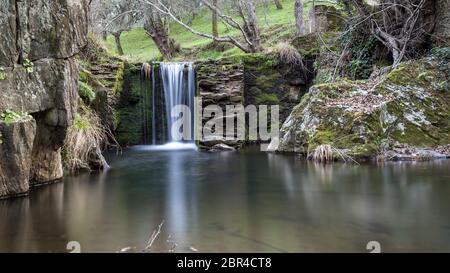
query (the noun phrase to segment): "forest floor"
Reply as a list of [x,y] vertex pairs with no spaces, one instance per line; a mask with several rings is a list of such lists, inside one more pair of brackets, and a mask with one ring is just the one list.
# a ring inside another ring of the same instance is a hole
[[[261,29],[261,34],[264,48],[268,48],[277,43],[295,36],[294,0],[283,0],[283,10],[277,10],[274,4],[270,1],[265,5],[258,6],[257,12]],[[212,58],[214,59],[226,56],[242,53],[238,48],[231,46],[219,49],[208,47],[212,40],[192,34],[176,23],[170,24],[170,35],[181,45],[182,51],[178,58],[180,60],[198,60]],[[151,39],[142,28],[138,28],[123,33],[121,37],[123,47],[125,54],[123,57],[129,61],[136,62],[148,61],[160,58],[160,54],[157,48]],[[211,12],[204,11],[195,17],[191,25],[192,28],[205,33],[211,33]],[[238,30],[228,27],[219,21],[219,33],[222,35],[239,35]],[[113,37],[109,36],[106,42],[107,49],[113,54],[117,54]],[[311,4],[306,2],[304,10],[304,16],[307,20]],[[308,27],[308,22],[306,21],[304,26]]]

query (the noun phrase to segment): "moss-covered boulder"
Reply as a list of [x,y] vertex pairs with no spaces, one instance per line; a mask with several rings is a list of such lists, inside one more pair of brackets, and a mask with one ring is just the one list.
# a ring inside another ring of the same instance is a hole
[[373,157],[394,149],[396,145],[407,145],[418,148],[433,148],[450,143],[450,92],[446,84],[449,80],[450,74],[446,68],[449,59],[431,57],[422,60],[407,62],[380,79],[372,81],[343,81],[332,84],[322,84],[313,86],[303,98],[300,104],[296,106],[282,127],[279,140],[271,141],[271,151],[288,152],[294,152],[306,154],[320,145],[329,144],[351,157],[366,158]]
[[310,20],[310,27],[313,31],[322,32],[328,32],[330,31],[337,32],[342,30],[345,24],[345,18],[346,16],[343,11],[339,9],[334,5],[319,4],[314,6],[315,14],[315,20]]

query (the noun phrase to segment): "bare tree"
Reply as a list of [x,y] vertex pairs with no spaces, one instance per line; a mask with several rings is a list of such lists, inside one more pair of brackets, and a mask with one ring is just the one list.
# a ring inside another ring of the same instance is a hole
[[408,54],[413,55],[416,50],[424,44],[431,32],[434,26],[434,1],[430,0],[380,0],[377,8],[371,8],[362,0],[342,0],[346,7],[349,11],[353,7],[360,19],[355,25],[354,28],[363,23],[368,23],[372,35],[379,41],[387,47],[392,54],[394,69]]
[[102,6],[106,11],[108,22],[104,27],[103,34],[104,36],[106,32],[110,33],[114,38],[118,54],[123,56],[124,52],[121,42],[121,36],[123,32],[128,31],[133,27],[139,22],[139,18],[138,13],[129,8],[132,4],[131,0],[111,0],[107,1],[100,1]]
[[295,3],[295,13],[296,29],[297,35],[302,36],[300,35],[304,35],[305,31],[304,26],[304,17],[303,12],[304,12],[302,0],[296,0]]
[[108,2],[101,0],[93,0],[90,5],[90,11],[91,9],[90,18],[90,32],[94,33],[97,37],[101,37],[106,40],[108,33],[106,27],[110,19],[110,12]]
[[167,16],[187,30],[196,35],[211,39],[217,42],[224,42],[231,43],[245,52],[258,52],[262,51],[260,35],[254,0],[233,0],[234,3],[243,22],[241,23],[229,16],[224,14],[219,8],[207,0],[201,0],[201,3],[217,14],[221,21],[230,27],[237,29],[242,34],[242,39],[238,39],[229,35],[217,37],[211,34],[201,32],[194,29],[187,24],[183,22],[170,5],[160,0],[134,0],[144,3],[155,11],[159,12],[160,16]]
[[153,5],[154,3],[148,0],[147,3],[152,3],[152,5],[148,5],[144,6],[144,28],[146,32],[153,41],[162,55],[166,59],[172,59],[180,50],[180,46],[174,39],[170,37],[169,32],[169,21]]

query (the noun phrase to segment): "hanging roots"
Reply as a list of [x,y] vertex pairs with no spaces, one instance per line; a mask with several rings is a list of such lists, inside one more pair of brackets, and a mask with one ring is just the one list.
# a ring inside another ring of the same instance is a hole
[[100,118],[91,110],[84,106],[82,106],[78,114],[75,118],[73,125],[69,127],[63,148],[64,164],[67,171],[72,172],[82,169],[90,170],[93,165],[97,166],[100,168],[107,168],[109,167],[105,159],[102,154],[102,148],[108,140],[109,132],[102,124]]
[[150,64],[149,63],[145,63],[142,65],[141,72],[141,77],[144,79],[150,79],[151,75],[152,68]]

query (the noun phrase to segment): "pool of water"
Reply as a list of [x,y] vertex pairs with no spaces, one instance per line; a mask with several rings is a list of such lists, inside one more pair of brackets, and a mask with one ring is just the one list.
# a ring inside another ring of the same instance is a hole
[[323,165],[302,161],[293,156],[261,153],[253,151],[237,153],[204,153],[192,150],[151,149],[144,147],[126,149],[119,155],[112,153],[107,156],[111,166],[107,172],[87,174],[64,178],[64,182],[34,189],[28,197],[0,201],[0,252],[67,252],[66,246],[69,241],[79,241],[83,252],[115,252],[128,247],[139,253],[144,249],[153,231],[162,223],[161,232],[150,249],[155,252],[189,252],[197,250],[201,252],[367,252],[366,246],[369,241],[379,241],[382,251],[393,252],[402,251],[413,252],[450,251],[450,161],[386,163],[382,164],[345,164]]

